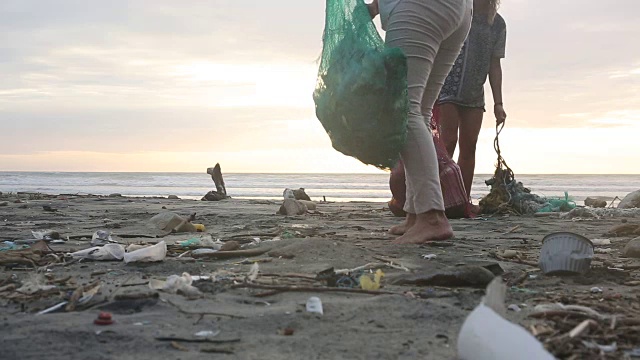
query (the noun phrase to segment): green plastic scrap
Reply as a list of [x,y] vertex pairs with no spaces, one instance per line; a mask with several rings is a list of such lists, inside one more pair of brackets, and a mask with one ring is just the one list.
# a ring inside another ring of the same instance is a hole
[[552,197],[547,199],[547,204],[538,210],[539,213],[558,212],[567,212],[575,208],[576,204],[570,196],[569,198],[568,192],[565,191],[565,195],[564,198],[556,197]]
[[9,241],[4,241],[6,242],[0,243],[0,251],[9,251],[26,249],[30,247],[29,245],[17,245],[13,242]]

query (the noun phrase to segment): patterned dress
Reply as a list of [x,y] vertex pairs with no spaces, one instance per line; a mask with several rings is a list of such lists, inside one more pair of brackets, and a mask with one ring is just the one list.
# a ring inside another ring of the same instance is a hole
[[504,58],[506,43],[506,24],[503,18],[498,14],[495,18],[493,24],[489,24],[487,17],[483,15],[474,15],[470,31],[461,51],[444,83],[438,100],[438,104],[447,103],[453,103],[461,106],[484,109],[485,104],[484,87],[489,71],[492,58]]

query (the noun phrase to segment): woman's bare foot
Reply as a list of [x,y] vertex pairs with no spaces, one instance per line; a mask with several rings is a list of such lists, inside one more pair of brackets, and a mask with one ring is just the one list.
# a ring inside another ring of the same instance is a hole
[[399,244],[422,244],[431,241],[450,239],[454,235],[453,230],[446,217],[443,211],[430,211],[422,214],[417,214],[414,225],[407,230],[404,235],[394,240],[394,243]]
[[412,214],[408,213],[404,222],[403,223],[392,227],[389,231],[390,234],[397,235],[402,235],[416,223],[416,214]]

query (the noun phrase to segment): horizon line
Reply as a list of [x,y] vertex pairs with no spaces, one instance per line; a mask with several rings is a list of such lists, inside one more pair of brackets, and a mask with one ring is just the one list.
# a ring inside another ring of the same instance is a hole
[[[58,171],[36,170],[0,170],[0,174],[5,173],[82,173],[105,174],[203,174],[210,175],[205,172],[181,171]],[[391,173],[380,169],[381,173],[367,172],[286,172],[223,172],[223,174],[232,175],[239,175],[237,174],[248,175],[386,175]],[[636,175],[640,176],[640,173],[520,173],[517,175],[563,175],[586,176],[606,175],[615,176],[627,176]],[[486,175],[494,175],[489,173],[479,173],[475,176]]]

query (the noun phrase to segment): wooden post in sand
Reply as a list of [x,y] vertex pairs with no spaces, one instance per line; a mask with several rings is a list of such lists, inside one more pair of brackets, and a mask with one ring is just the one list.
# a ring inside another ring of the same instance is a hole
[[211,175],[212,179],[213,180],[216,187],[217,192],[221,194],[226,196],[227,194],[225,185],[221,171],[221,168],[219,163],[217,163],[213,168],[209,168],[207,169],[207,173]]
[[212,168],[208,168],[206,173],[210,174],[216,188],[216,191],[210,191],[201,199],[207,201],[217,201],[228,198],[227,194],[226,189],[221,170],[220,164],[218,163]]

